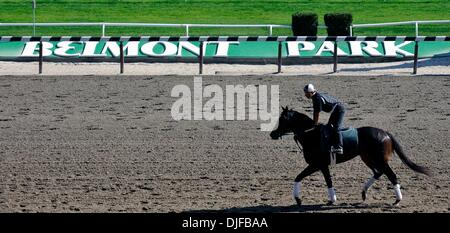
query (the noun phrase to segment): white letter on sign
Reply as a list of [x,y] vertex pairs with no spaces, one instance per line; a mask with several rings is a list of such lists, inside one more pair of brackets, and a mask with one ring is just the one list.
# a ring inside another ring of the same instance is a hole
[[397,53],[402,54],[406,57],[410,56],[414,56],[413,54],[399,48],[412,43],[412,41],[406,41],[398,45],[395,45],[395,41],[384,41],[383,44],[384,44],[385,52],[386,56],[392,57],[396,57],[397,55]]
[[[198,56],[200,53],[200,48],[190,42],[180,41],[178,45],[178,49],[177,56],[182,56],[182,52],[183,48],[189,51]],[[205,49],[208,42],[204,42],[203,45],[203,54],[204,56],[206,52],[205,50],[207,49]]]
[[62,41],[64,42],[60,42],[57,44],[57,48],[54,50],[54,54],[58,56],[65,57],[75,56],[79,56],[82,54],[80,53],[76,53],[70,54],[66,53],[70,50],[75,50],[75,47],[71,46],[73,43],[78,44],[82,44],[82,42],[78,42]]
[[96,47],[99,43],[100,42],[86,41],[85,44],[84,50],[81,56],[84,57],[103,57],[107,55],[105,54],[95,54],[95,51]]
[[[167,56],[174,55],[177,53],[177,49],[176,45],[173,44],[168,42],[162,41],[156,41],[154,42],[149,42],[145,44],[141,47],[141,52],[147,55],[152,56]],[[158,44],[162,44],[164,48],[163,52],[159,54],[157,54],[153,51],[155,46]]]
[[[382,54],[378,51],[375,49],[378,47],[378,43],[375,41],[350,41],[351,56],[363,56],[363,50],[368,54],[371,56],[382,56]],[[364,42],[365,46],[363,48],[362,45]]]
[[231,44],[239,45],[239,42],[229,42],[222,41],[218,42],[207,42],[209,44],[215,44],[217,43],[217,47],[216,54],[215,53],[214,57],[227,57],[228,55],[229,45]]
[[[321,54],[325,51],[326,51],[330,52],[334,54],[334,43],[333,43],[330,41],[324,41],[324,42],[316,54],[316,56],[321,56]],[[337,55],[341,56],[344,55],[348,55],[344,52],[338,47],[337,50]]]
[[[39,51],[38,44],[39,46],[39,42],[27,42],[23,51],[22,52],[21,57],[36,57],[40,55],[38,54],[34,54],[34,52],[38,52]],[[47,42],[42,42],[43,46],[43,56],[48,56],[52,55],[52,50],[53,46],[51,43]]]
[[[102,54],[106,56],[106,52],[109,50],[110,51],[112,56],[115,57],[121,56],[120,55],[120,49],[119,44],[118,44],[115,42],[106,42],[106,43],[102,51]],[[138,56],[138,46],[139,42],[135,42],[134,41],[130,42],[126,42],[128,43],[123,47],[124,52],[124,56]]]
[[[288,52],[288,57],[296,57],[300,56],[300,52],[298,51],[309,51],[314,49],[315,47],[315,45],[311,42],[306,42],[301,41],[303,42],[287,42]],[[300,43],[303,47],[299,49],[299,45]]]

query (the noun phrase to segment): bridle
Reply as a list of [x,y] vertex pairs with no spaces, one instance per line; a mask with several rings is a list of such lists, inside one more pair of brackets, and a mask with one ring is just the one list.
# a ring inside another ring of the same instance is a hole
[[[303,153],[303,149],[300,142],[298,135],[295,132],[294,135],[294,140],[298,147],[301,153]],[[305,130],[303,133],[304,134],[312,131],[316,128],[314,126],[313,128]]]
[[296,143],[300,151],[300,153],[303,153],[303,148],[302,148],[298,138],[297,134],[294,134],[294,140]]
[[[294,140],[296,144],[300,151],[300,153],[303,153],[303,149],[301,145],[300,138],[296,132],[294,131],[293,130],[294,136]],[[302,134],[305,134],[310,132],[314,130],[316,128],[314,127],[311,128],[303,131]],[[289,117],[289,113],[285,116],[286,120],[288,120],[290,116]],[[284,134],[280,134],[280,139],[282,139],[282,135]]]

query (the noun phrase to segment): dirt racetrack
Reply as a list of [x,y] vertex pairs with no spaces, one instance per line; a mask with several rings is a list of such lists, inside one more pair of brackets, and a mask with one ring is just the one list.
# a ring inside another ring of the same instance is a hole
[[[304,208],[300,210],[293,206],[292,191],[293,180],[306,164],[290,135],[280,140],[271,140],[268,132],[259,131],[261,121],[174,121],[170,114],[172,105],[177,99],[170,96],[171,89],[178,84],[193,85],[193,76],[0,76],[0,212],[190,212],[205,211],[252,212],[450,212],[450,76],[365,76],[341,77],[319,76],[203,76],[203,84],[234,85],[280,85],[280,105],[288,105],[311,116],[311,102],[302,95],[301,88],[305,83],[314,83],[318,89],[334,95],[344,101],[348,109],[344,123],[347,127],[373,126],[388,130],[400,141],[407,155],[411,160],[432,170],[435,176],[429,177],[414,173],[395,156],[390,164],[399,178],[404,198],[399,207],[391,207],[394,197],[392,186],[384,175],[370,190],[366,202],[362,203],[360,195],[362,186],[372,174],[358,157],[331,169],[338,200],[335,206],[324,206],[327,199],[326,185],[321,174],[317,173],[304,180],[302,190]],[[328,114],[321,114],[321,122],[327,122]]]

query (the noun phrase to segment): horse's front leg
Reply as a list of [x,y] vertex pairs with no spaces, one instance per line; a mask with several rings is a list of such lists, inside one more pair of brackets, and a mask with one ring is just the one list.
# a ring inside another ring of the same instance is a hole
[[322,168],[321,167],[321,172],[322,172],[326,182],[328,190],[328,201],[327,205],[332,205],[337,200],[335,191],[332,184],[332,181],[329,168],[330,167],[326,166]]
[[293,190],[293,194],[294,198],[296,201],[298,206],[301,207],[301,202],[300,195],[301,183],[300,185],[301,180],[319,170],[318,168],[314,166],[308,165],[295,179]]

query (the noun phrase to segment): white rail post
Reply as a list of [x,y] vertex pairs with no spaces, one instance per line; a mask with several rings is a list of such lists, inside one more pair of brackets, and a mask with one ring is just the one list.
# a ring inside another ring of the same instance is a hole
[[35,36],[36,30],[36,0],[33,0],[32,4],[33,16],[33,36]]
[[102,25],[102,35],[104,38],[105,34],[105,28],[106,26],[104,22]]
[[189,25],[187,24],[185,25],[186,31],[186,36],[189,36]]
[[417,38],[418,35],[418,23],[416,20],[415,24],[416,36]]
[[273,32],[273,26],[271,25],[269,25],[269,36],[272,36]]
[[350,24],[350,36],[353,36],[352,24],[351,26]]

